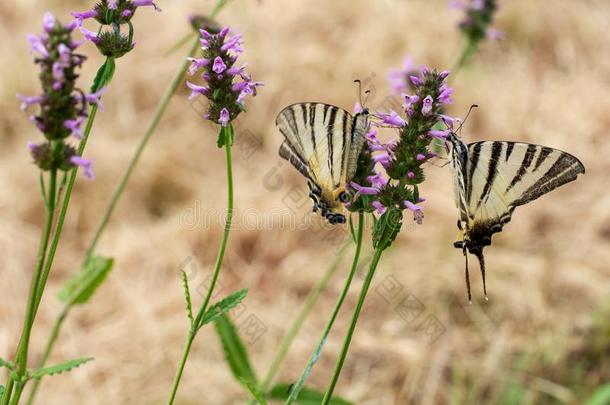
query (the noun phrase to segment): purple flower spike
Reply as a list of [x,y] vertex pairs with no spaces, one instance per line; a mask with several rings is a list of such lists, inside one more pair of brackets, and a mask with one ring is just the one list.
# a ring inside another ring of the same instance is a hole
[[399,116],[395,111],[391,111],[389,114],[383,113],[379,113],[378,115],[381,120],[382,120],[382,124],[385,124],[391,126],[391,127],[400,128],[406,125],[406,121]]
[[85,159],[79,156],[73,156],[70,158],[70,162],[75,165],[83,168],[85,177],[91,180],[95,178],[94,171],[93,173],[92,166],[93,162],[91,160]]
[[228,125],[230,118],[229,111],[225,108],[223,108],[220,113],[219,122],[222,127],[226,127]]
[[376,209],[377,214],[381,215],[386,212],[386,207],[380,202],[376,200],[371,203],[371,206]]
[[431,113],[433,104],[433,100],[431,96],[429,95],[425,97],[423,101],[423,106],[421,111],[424,116],[428,116]]
[[224,72],[227,68],[226,64],[223,61],[221,57],[217,56],[214,60],[214,61],[212,69],[215,73],[220,74]]
[[406,200],[405,199],[404,204],[406,208],[413,212],[414,218],[414,219],[418,224],[422,224],[423,220],[423,208],[420,206],[412,203],[411,201]]

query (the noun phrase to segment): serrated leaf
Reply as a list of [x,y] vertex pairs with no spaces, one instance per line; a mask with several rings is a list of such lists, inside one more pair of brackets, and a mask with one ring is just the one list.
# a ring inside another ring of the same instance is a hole
[[236,327],[226,314],[222,314],[214,323],[216,331],[221,341],[226,361],[229,365],[233,375],[237,381],[243,384],[249,383],[255,385],[258,383],[248,358],[247,352],[238,334]]
[[29,376],[29,378],[34,379],[39,379],[45,376],[59,374],[64,372],[69,371],[82,365],[94,359],[90,357],[86,358],[77,359],[66,362],[56,365],[39,369],[32,372]]
[[248,390],[252,395],[255,400],[261,405],[267,405],[266,399],[265,399],[264,395],[257,386],[253,384],[249,381],[242,379],[240,379],[240,381]]
[[232,294],[213,305],[208,309],[202,318],[199,328],[206,324],[214,321],[222,315],[226,313],[241,303],[246,296],[248,291],[247,289],[242,289]]
[[192,311],[192,304],[189,286],[188,281],[188,277],[186,273],[182,270],[182,278],[184,290],[186,304],[187,316],[190,321],[190,324],[193,325],[194,321]]
[[4,367],[5,368],[12,371],[14,368],[14,364],[13,366],[12,362],[5,360],[1,358],[0,359],[0,368]]
[[[324,393],[316,390],[304,387],[301,390],[296,401],[297,404],[304,405],[319,405],[322,401],[324,397]],[[268,399],[279,400],[285,400],[289,397],[292,384],[283,383],[279,383],[272,388],[267,395]],[[351,402],[339,397],[334,396],[330,399],[329,404],[334,405],[352,405]]]
[[375,224],[372,235],[373,247],[378,250],[383,250],[391,245],[400,231],[402,224],[402,211],[395,208],[388,208]]
[[112,268],[114,263],[114,259],[97,256],[90,258],[80,270],[80,271],[68,280],[60,292],[58,296],[61,301],[68,305],[83,304],[89,300],[96,290],[103,282]]
[[109,84],[114,74],[116,65],[113,58],[107,58],[105,62],[101,65],[96,74],[95,78],[91,87],[91,93],[96,92],[102,88]]

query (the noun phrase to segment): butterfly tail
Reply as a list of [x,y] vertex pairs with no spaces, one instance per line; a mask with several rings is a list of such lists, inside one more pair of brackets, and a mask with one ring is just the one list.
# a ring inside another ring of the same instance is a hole
[[485,266],[485,262],[484,258],[483,251],[481,248],[480,250],[474,253],[475,255],[478,259],[480,266],[481,276],[482,276],[484,292],[485,300],[488,301],[488,297],[486,287]]
[[471,291],[469,275],[468,258],[468,252],[466,247],[465,244],[463,248],[463,252],[465,259],[465,277],[466,281],[468,298],[469,304],[473,303],[472,302],[471,295]]

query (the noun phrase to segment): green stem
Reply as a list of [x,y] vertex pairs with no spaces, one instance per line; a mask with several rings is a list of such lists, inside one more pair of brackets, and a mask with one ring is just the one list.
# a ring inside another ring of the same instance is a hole
[[[58,219],[50,248],[47,256],[36,297],[34,312],[34,318],[37,313],[53,262],[54,258],[60,239],[68,209],[73,189],[77,174],[78,168],[71,169]],[[98,107],[95,103],[92,107],[78,150],[78,155],[82,156],[84,150],[96,116]]]
[[[50,171],[49,180],[48,197],[46,205],[46,220],[41,237],[37,260],[36,268],[32,279],[22,334],[18,346],[16,357],[16,374],[19,379],[25,377],[27,370],[27,364],[29,344],[30,338],[35,316],[37,292],[41,286],[41,280],[47,248],[48,248],[53,222],[55,210],[55,195],[57,188],[57,170],[55,169]],[[23,388],[24,382],[17,381],[14,397],[10,391],[4,395],[2,403],[7,405],[9,398],[13,404],[15,398],[19,399],[21,392]],[[9,378],[12,379],[9,374]]]
[[213,294],[224,258],[229,235],[231,228],[233,216],[233,181],[231,151],[231,145],[234,138],[234,133],[232,125],[230,123],[229,126],[221,129],[221,135],[224,139],[227,179],[227,216],[222,238],[216,260],[213,274],[211,282],[205,298],[193,323],[183,351],[183,355],[179,364],[168,403],[170,405],[174,403],[180,381],[190,350],[193,341],[197,332],[201,325],[201,322]]
[[[181,83],[189,62],[185,59],[181,64],[176,75],[160,101],[144,135],[140,141],[135,152],[130,161],[128,166],[119,183],[114,190],[110,201],[99,223],[92,239],[88,247],[83,264],[87,262],[91,257],[102,234],[106,227],[119,199],[121,196],[151,137],[156,130],[163,116],[172,97]],[[193,54],[199,46],[199,37],[197,37],[189,51],[189,55]]]
[[[42,368],[46,363],[51,353],[55,343],[59,335],[59,332],[67,315],[68,315],[70,308],[71,307],[66,305],[56,320],[50,337],[46,347],[43,355],[38,364],[38,368]],[[27,403],[29,405],[33,404],[42,379],[36,379],[33,383],[32,387]]]
[[308,295],[305,302],[295,320],[289,329],[287,333],[281,342],[272,363],[263,380],[261,387],[261,392],[266,392],[273,378],[277,372],[291,345],[311,311],[321,293],[326,287],[330,279],[336,271],[347,250],[351,243],[350,239],[343,243],[332,262],[328,267],[324,274],[317,284]]
[[331,382],[322,402],[322,405],[327,405],[330,401],[348,352],[349,348],[362,307],[381,256],[384,248],[379,248],[375,250],[373,259],[370,265],[369,271],[364,282],[356,307],[354,311],[349,329],[344,341],[342,351],[337,361],[333,374]]
[[2,399],[1,405],[8,405],[8,403],[12,395],[13,388],[14,384],[14,380],[10,377],[10,373],[9,371],[9,376]]
[[293,403],[298,397],[300,391],[304,385],[320,355],[324,345],[333,326],[342,305],[346,297],[357,269],[362,245],[362,240],[364,224],[364,213],[358,212],[358,225],[356,237],[356,249],[349,274],[339,298],[336,303],[331,317],[326,325],[322,335],[314,352],[309,359],[305,369],[296,383],[291,390],[289,398],[286,400],[285,405]]
[[477,50],[477,42],[472,41],[468,41],[461,54],[458,60],[451,70],[452,75],[450,76],[455,77],[457,73],[466,63]]

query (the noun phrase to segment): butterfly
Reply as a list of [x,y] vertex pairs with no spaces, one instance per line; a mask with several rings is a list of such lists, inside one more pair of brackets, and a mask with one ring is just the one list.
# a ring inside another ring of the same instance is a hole
[[545,146],[525,143],[505,141],[487,141],[477,142],[465,145],[453,131],[447,138],[452,147],[450,157],[453,176],[455,202],[459,212],[458,227],[461,233],[461,240],[455,241],[454,246],[462,250],[466,260],[465,274],[469,301],[471,301],[470,283],[468,269],[468,252],[477,257],[480,265],[485,297],[487,301],[487,293],[485,281],[485,264],[483,249],[490,245],[493,234],[502,231],[504,225],[509,222],[516,207],[526,204],[567,183],[576,180],[578,175],[585,172],[583,164],[571,154]]
[[349,112],[335,106],[322,103],[306,102],[293,104],[283,109],[276,118],[276,124],[284,138],[279,150],[279,155],[290,162],[308,180],[309,196],[313,201],[313,212],[319,212],[330,224],[339,224],[347,222],[341,206],[351,199],[346,187],[356,172],[358,158],[364,144],[369,127],[369,112],[366,108],[352,116]]

